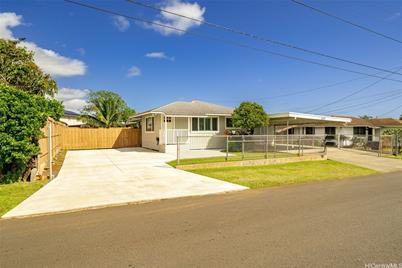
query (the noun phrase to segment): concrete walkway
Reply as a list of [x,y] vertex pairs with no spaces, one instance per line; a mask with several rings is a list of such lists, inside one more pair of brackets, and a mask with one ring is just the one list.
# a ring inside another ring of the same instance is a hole
[[328,159],[334,160],[336,161],[348,163],[360,166],[369,168],[381,172],[385,172],[402,171],[402,160],[386,158],[384,157],[379,157],[375,154],[372,153],[360,152],[356,150],[345,150],[334,148],[328,148]]
[[124,149],[88,150],[74,151],[68,151],[63,166],[57,178],[52,181],[12,210],[5,214],[2,218],[19,217],[38,214],[44,214],[129,203],[179,197],[211,194],[248,189],[242,186],[175,169],[169,166],[164,162],[175,159],[171,155],[159,153],[141,148],[126,148]]

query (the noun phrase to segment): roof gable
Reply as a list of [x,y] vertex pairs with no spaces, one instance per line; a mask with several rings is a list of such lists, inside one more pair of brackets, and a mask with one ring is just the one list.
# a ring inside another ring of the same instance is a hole
[[198,116],[221,115],[231,115],[233,112],[233,108],[231,108],[211,103],[200,101],[194,100],[189,102],[183,101],[179,101],[173,102],[163,106],[156,108],[137,114],[135,117],[141,116],[145,114],[154,113],[162,113],[169,116]]

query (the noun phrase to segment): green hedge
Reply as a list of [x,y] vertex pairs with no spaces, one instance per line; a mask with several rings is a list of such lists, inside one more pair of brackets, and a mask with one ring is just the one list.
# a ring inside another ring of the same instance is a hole
[[13,182],[18,180],[26,169],[27,165],[32,158],[39,153],[38,141],[41,137],[42,133],[40,129],[45,125],[48,117],[59,119],[63,113],[63,108],[60,102],[36,95],[32,95],[28,93],[0,83],[0,183],[6,183]]

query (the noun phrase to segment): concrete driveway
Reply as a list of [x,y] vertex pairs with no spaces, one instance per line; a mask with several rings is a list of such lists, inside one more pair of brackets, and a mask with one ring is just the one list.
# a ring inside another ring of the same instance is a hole
[[372,169],[381,172],[387,172],[402,171],[402,160],[397,159],[393,159],[382,157],[378,157],[376,153],[371,153],[362,151],[354,150],[332,148],[328,148],[327,155],[328,159],[352,164]]
[[2,217],[6,218],[60,212],[138,202],[178,197],[203,195],[243,190],[248,188],[242,186],[229,183],[203,176],[175,169],[169,166],[164,162],[175,159],[171,155],[159,153],[141,148],[126,148],[122,149],[86,150],[68,152],[58,177]]

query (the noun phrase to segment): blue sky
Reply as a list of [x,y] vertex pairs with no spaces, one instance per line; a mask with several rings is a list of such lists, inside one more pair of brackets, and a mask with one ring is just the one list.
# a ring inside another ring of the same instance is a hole
[[[3,0],[0,6],[0,36],[4,38],[25,37],[29,47],[37,53],[38,65],[54,76],[61,90],[59,96],[69,108],[76,109],[83,105],[88,91],[106,89],[119,93],[130,106],[140,111],[174,101],[197,99],[234,107],[244,100],[256,101],[262,104],[268,112],[292,111],[306,112],[322,106],[313,113],[358,115],[367,114],[378,116],[395,108],[402,103],[402,82],[382,81],[339,103],[326,105],[380,79],[364,78],[348,83],[293,96],[277,97],[281,95],[311,89],[365,76],[308,64],[269,55],[219,42],[201,39],[188,34],[165,32],[147,25],[101,13],[61,1],[17,1]],[[317,13],[288,1],[155,1],[151,3],[197,18],[229,26],[273,39],[385,69],[394,69],[402,65],[402,44],[366,32]],[[377,71],[316,56],[254,40],[173,17],[165,17],[160,13],[131,4],[123,0],[107,1],[78,0],[128,15],[141,17],[197,32],[210,35],[269,50],[371,74],[388,75]],[[314,6],[401,40],[402,36],[402,1],[305,1]],[[402,114],[402,107],[383,116],[395,116]],[[389,78],[402,80],[402,75],[394,75]]]

